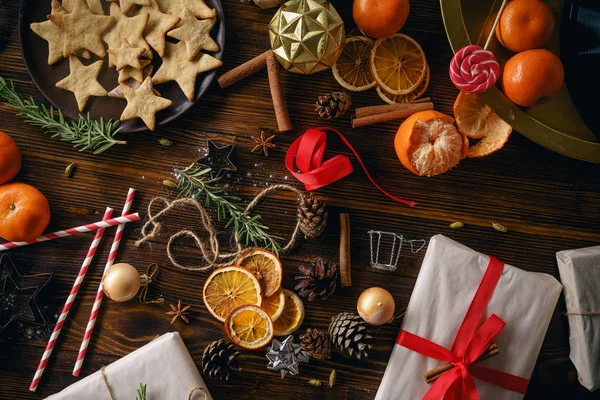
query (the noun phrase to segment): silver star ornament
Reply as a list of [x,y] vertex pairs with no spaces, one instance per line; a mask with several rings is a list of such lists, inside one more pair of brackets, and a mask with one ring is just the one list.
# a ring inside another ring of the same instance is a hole
[[294,339],[293,335],[289,335],[283,342],[273,339],[271,346],[266,353],[266,357],[269,361],[267,367],[269,370],[280,371],[282,379],[289,373],[291,375],[299,375],[299,362],[309,363],[309,357],[307,353],[301,349],[301,346],[293,343]]

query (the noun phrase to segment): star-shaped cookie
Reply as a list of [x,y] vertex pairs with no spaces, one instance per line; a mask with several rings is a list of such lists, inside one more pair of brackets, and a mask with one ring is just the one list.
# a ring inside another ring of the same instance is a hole
[[176,81],[186,96],[191,102],[194,98],[195,89],[197,74],[217,68],[223,65],[221,61],[207,54],[201,53],[192,60],[188,60],[188,57],[185,44],[181,42],[175,44],[167,42],[166,53],[163,59],[163,63],[152,78],[153,84],[158,84],[170,81]]
[[150,0],[119,0],[119,4],[122,12],[125,14],[129,12],[134,5],[147,6],[150,4]]
[[188,8],[195,17],[204,19],[209,18],[216,18],[216,10],[208,7],[203,0],[157,0],[161,10],[170,14],[183,18],[186,10]]
[[70,75],[56,83],[56,87],[70,91],[74,93],[76,98],[79,110],[82,112],[90,96],[107,96],[107,91],[97,82],[97,77],[102,67],[104,61],[100,60],[88,66],[83,65],[76,56],[70,56],[69,60],[70,68]]
[[101,35],[110,25],[114,18],[110,16],[98,15],[93,14],[90,9],[85,0],[73,0],[73,8],[72,12],[64,14],[51,14],[47,17],[64,31],[64,41],[63,56],[66,57],[81,50],[88,50],[93,53],[102,58],[106,55],[105,49],[101,39]]
[[165,48],[165,37],[167,33],[179,23],[180,19],[179,17],[163,13],[155,0],[149,0],[149,5],[140,8],[137,14],[145,13],[149,14],[149,19],[144,32],[144,38],[148,43],[161,57],[164,56]]
[[[144,13],[130,18],[125,15],[116,3],[110,3],[110,15],[116,21],[104,34],[102,38],[108,45],[108,49],[116,49],[120,47],[123,39],[126,39],[134,47],[142,47],[144,50],[144,57],[151,58],[152,54],[148,45],[142,36],[149,18],[148,14]],[[114,67],[114,58],[109,53],[109,66]]]
[[[30,28],[39,36],[48,42],[48,47],[49,51],[48,58],[48,63],[50,66],[63,58],[64,40],[64,34],[63,30],[50,20],[47,20],[42,22],[30,24]],[[57,15],[58,14],[66,14],[66,11],[58,0],[52,0],[51,5],[51,14]]]
[[122,121],[126,121],[140,117],[150,130],[154,132],[155,126],[155,114],[159,111],[167,108],[173,104],[171,100],[160,97],[155,94],[152,85],[150,77],[147,77],[139,88],[135,89],[128,86],[123,83],[119,84],[127,101],[127,105],[120,118]]
[[151,61],[146,59],[140,60],[141,69],[136,69],[129,66],[125,67],[119,71],[118,82],[120,83],[125,81],[129,79],[133,79],[139,82],[143,82],[146,76],[150,74],[152,70],[146,70]]
[[[123,91],[121,87],[121,82],[119,85],[109,92],[108,91],[108,96],[114,98],[125,99]],[[133,79],[128,79],[122,83],[134,89],[137,89],[143,84]],[[146,70],[143,73],[146,78],[151,74],[151,69],[147,74]],[[153,89],[154,95],[160,96],[160,93]],[[151,65],[146,68],[150,70],[152,67]]]
[[142,67],[139,59],[144,52],[144,48],[138,47],[132,47],[127,39],[123,39],[122,43],[120,47],[115,49],[108,49],[108,53],[113,56],[113,60],[116,67],[117,71],[119,71],[125,67],[128,66],[141,71]]
[[206,50],[211,52],[215,52],[219,50],[218,44],[214,41],[210,35],[210,31],[211,31],[216,22],[216,18],[199,20],[192,14],[190,10],[186,8],[179,27],[167,33],[168,36],[179,40],[185,43],[188,55],[188,59],[191,60],[197,55],[200,50]]
[[[104,11],[102,7],[101,0],[86,0],[87,4],[90,9],[91,12],[98,15],[104,15]],[[72,0],[63,0],[62,5],[67,12],[71,12],[73,9],[73,5],[74,1]]]

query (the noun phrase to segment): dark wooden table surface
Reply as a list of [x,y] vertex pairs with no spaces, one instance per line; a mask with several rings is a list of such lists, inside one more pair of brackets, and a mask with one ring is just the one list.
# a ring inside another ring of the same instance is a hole
[[[306,316],[303,327],[326,329],[332,316],[341,311],[353,311],[362,290],[378,284],[393,293],[398,308],[407,305],[424,253],[403,252],[397,272],[388,274],[369,267],[368,229],[398,232],[410,239],[427,238],[440,232],[481,252],[494,255],[525,270],[548,273],[558,278],[555,251],[596,245],[600,240],[600,167],[553,153],[514,133],[503,151],[483,159],[465,160],[451,172],[435,178],[415,177],[397,161],[392,144],[398,122],[354,130],[346,117],[330,124],[341,130],[356,147],[378,183],[396,195],[420,202],[414,209],[395,204],[374,189],[356,163],[353,175],[317,192],[331,207],[328,229],[319,240],[302,241],[292,252],[284,256],[285,286],[292,289],[298,266],[320,255],[332,262],[338,262],[339,210],[351,214],[353,286],[338,291],[327,301],[306,302]],[[27,125],[0,102],[0,129],[13,136],[23,152],[24,164],[18,180],[37,186],[48,198],[52,209],[51,230],[97,221],[107,205],[119,210],[129,186],[139,190],[133,210],[143,212],[152,196],[169,194],[160,184],[177,167],[186,166],[201,155],[207,139],[236,146],[232,159],[239,169],[221,182],[248,201],[260,189],[276,183],[294,183],[284,166],[284,153],[293,140],[307,128],[322,125],[313,111],[317,95],[340,88],[329,71],[309,77],[283,73],[286,95],[295,130],[278,136],[268,158],[250,151],[260,127],[276,128],[265,70],[224,91],[214,84],[205,97],[180,119],[152,133],[121,135],[129,142],[98,156],[74,151],[69,144],[48,137],[40,130]],[[88,375],[149,342],[155,335],[178,330],[198,366],[205,345],[226,335],[221,324],[212,318],[203,305],[201,291],[207,274],[180,271],[169,264],[165,250],[165,236],[139,248],[134,247],[141,224],[131,224],[127,229],[117,260],[133,264],[141,271],[153,261],[163,266],[153,291],[172,303],[180,300],[192,306],[190,324],[169,325],[168,305],[142,305],[135,301],[120,304],[105,300],[81,375]],[[401,321],[373,330],[375,345],[372,359],[360,361],[337,354],[329,361],[315,361],[301,367],[301,376],[280,379],[279,374],[267,370],[264,351],[244,352],[240,360],[243,370],[227,382],[206,380],[215,399],[374,399]],[[0,399],[39,399],[56,392],[77,381],[71,373],[112,236],[109,231],[73,308],[36,394],[27,390],[52,328],[17,325],[0,335]],[[590,399],[595,397],[578,384],[575,370],[569,359],[568,326],[562,297],[553,315],[527,394],[526,399]],[[92,237],[88,234],[10,251],[11,255],[25,272],[54,272],[56,276],[43,301],[54,322],[71,287]],[[447,68],[451,55],[437,1],[413,1],[410,17],[403,31],[422,43],[431,67],[430,94],[437,110],[450,114],[457,91],[448,79]],[[267,25],[274,12],[234,0],[224,2],[227,30],[224,72],[269,48]],[[15,28],[6,49],[0,52],[0,76],[13,80],[18,90],[40,101],[44,100],[31,81],[23,63],[16,30],[18,3],[2,1],[0,13],[10,13]],[[276,233],[287,234],[294,219],[292,196],[277,194],[258,210]],[[374,91],[352,95],[356,107],[382,103]],[[314,388],[306,382],[312,378],[326,380],[332,367],[337,370],[337,386]],[[334,1],[349,30],[353,28],[350,1]],[[331,153],[350,154],[338,140],[329,139]],[[71,161],[78,164],[74,177],[66,179],[63,170]],[[509,232],[501,233],[490,228],[493,220],[508,226]],[[461,230],[451,231],[447,224],[459,220],[467,225]],[[191,223],[179,215],[172,230]],[[173,147],[160,146],[159,137],[173,140]],[[199,257],[191,248],[188,255]]]

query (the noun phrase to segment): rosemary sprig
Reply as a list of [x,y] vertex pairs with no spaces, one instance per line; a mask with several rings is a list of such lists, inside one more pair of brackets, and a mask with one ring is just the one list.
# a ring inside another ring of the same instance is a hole
[[140,388],[137,389],[137,393],[136,400],[147,400],[146,390],[148,385],[140,383]]
[[59,136],[61,140],[71,142],[76,149],[83,151],[91,149],[96,154],[102,153],[116,144],[127,144],[125,141],[116,140],[114,136],[120,131],[119,122],[111,120],[105,121],[101,118],[97,120],[90,119],[89,113],[85,116],[80,115],[77,121],[66,119],[61,110],[56,110],[52,107],[48,108],[44,104],[38,106],[31,97],[27,99],[17,92],[12,83],[9,85],[0,75],[0,97],[6,100],[7,106],[17,111],[17,115],[23,118],[27,123],[41,128],[54,138]]
[[282,238],[268,233],[269,228],[260,222],[261,215],[252,216],[236,203],[242,200],[236,196],[226,195],[221,187],[215,185],[221,178],[210,179],[210,168],[201,168],[195,164],[191,165],[181,170],[176,171],[178,177],[177,188],[180,196],[198,199],[205,198],[204,202],[206,207],[214,203],[217,209],[217,216],[219,221],[229,219],[225,227],[233,227],[241,243],[247,246],[251,244],[269,249],[278,254],[282,247],[279,242]]

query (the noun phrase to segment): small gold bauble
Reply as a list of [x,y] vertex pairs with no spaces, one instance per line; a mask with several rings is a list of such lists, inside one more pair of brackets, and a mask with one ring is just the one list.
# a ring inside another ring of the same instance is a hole
[[343,21],[331,3],[326,0],[291,0],[281,6],[274,16],[269,25],[269,31],[271,47],[276,57],[285,69],[296,73],[309,74],[321,71],[332,67],[340,54],[345,42],[345,31]]
[[385,289],[378,287],[373,287],[364,291],[359,298],[357,304],[357,311],[361,318],[371,325],[381,325],[392,321],[394,317],[395,307],[395,302],[391,294]]
[[135,297],[139,290],[141,285],[141,278],[139,273],[134,267],[129,264],[123,263],[112,264],[106,271],[102,279],[102,285],[105,295],[111,299],[118,302],[123,302]]

